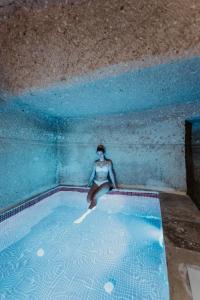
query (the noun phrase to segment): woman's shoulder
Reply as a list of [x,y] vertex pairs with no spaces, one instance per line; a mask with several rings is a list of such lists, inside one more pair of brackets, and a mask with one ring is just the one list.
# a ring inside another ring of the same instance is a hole
[[108,165],[112,165],[112,160],[108,159],[106,160]]

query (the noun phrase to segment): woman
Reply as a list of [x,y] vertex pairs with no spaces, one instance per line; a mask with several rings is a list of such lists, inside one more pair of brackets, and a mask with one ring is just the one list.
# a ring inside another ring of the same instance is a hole
[[103,145],[99,145],[97,148],[97,153],[99,157],[99,158],[94,164],[93,169],[89,182],[88,186],[92,185],[89,191],[87,196],[87,200],[90,204],[89,209],[91,209],[95,207],[97,203],[97,199],[101,196],[109,191],[112,187],[108,179],[108,174],[109,176],[113,186],[113,188],[116,188],[116,185],[114,176],[112,168],[112,163],[111,161],[106,159],[105,156],[105,149]]

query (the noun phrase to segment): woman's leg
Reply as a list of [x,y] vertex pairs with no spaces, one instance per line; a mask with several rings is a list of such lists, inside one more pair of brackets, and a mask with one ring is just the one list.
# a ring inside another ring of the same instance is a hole
[[91,203],[90,202],[92,201],[93,197],[93,196],[98,188],[98,185],[95,183],[93,183],[93,184],[89,191],[87,195],[87,202]]
[[[90,189],[87,196],[87,201],[91,203],[93,198],[93,196],[98,188],[98,185],[94,183]],[[73,222],[76,224],[80,224],[92,211],[91,209],[88,209],[86,212]]]
[[73,222],[76,224],[80,224],[92,211],[92,209],[96,209],[95,208],[97,201],[98,198],[109,191],[111,188],[110,184],[109,183],[105,183],[99,186],[94,183],[90,190],[89,191],[87,197],[88,202],[90,202],[90,205],[88,210],[80,217]]
[[104,183],[102,185],[98,186],[97,187],[94,191],[91,198],[91,202],[89,208],[90,209],[91,209],[96,206],[97,202],[97,199],[101,196],[105,194],[110,190],[111,186],[108,182]]

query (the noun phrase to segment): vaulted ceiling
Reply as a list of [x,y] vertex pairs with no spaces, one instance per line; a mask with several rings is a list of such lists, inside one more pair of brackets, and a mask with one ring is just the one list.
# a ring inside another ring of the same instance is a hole
[[154,1],[144,0],[139,1],[127,0],[123,1],[117,0],[55,1],[34,1],[13,0],[15,1],[1,1],[0,10],[0,87],[2,103],[8,102],[26,110],[32,109],[36,111],[63,118],[135,111],[184,102],[200,100],[200,32],[200,2],[196,0],[158,0]]
[[111,67],[101,72],[94,73],[90,76],[80,77],[73,81],[56,84],[47,88],[31,90],[19,95],[10,98],[10,103],[14,103],[20,108],[29,111],[32,109],[41,113],[44,112],[50,116],[54,116],[59,118],[76,117],[83,117],[137,111],[162,107],[167,105],[190,102],[200,100],[200,56],[192,59],[173,61],[173,62],[145,68],[133,69],[122,71],[122,66]]

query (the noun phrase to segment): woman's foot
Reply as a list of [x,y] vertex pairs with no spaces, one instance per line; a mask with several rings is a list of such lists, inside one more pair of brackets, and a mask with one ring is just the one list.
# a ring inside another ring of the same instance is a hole
[[73,222],[75,224],[80,224],[87,216],[88,215],[92,212],[92,210],[96,209],[96,206],[91,209],[88,209],[82,216]]

